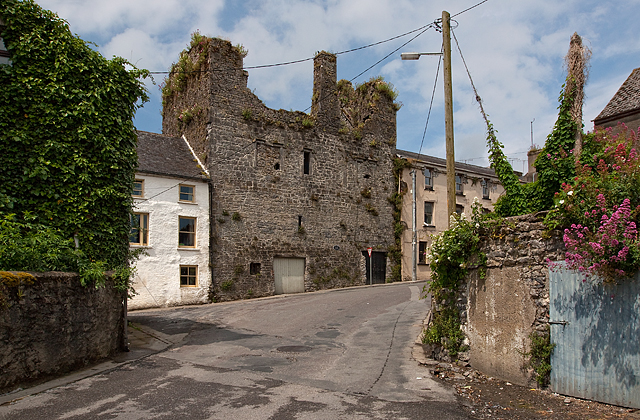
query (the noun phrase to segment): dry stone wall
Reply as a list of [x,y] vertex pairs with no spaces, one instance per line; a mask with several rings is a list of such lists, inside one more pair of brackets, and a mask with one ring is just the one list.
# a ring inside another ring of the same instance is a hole
[[[248,73],[242,69],[242,51],[227,41],[212,38],[207,47],[208,55],[203,73],[183,90],[166,99],[162,132],[172,135],[194,133],[187,137],[198,154],[202,152],[212,180],[212,241],[213,281],[212,294],[217,301],[275,294],[273,258],[305,258],[304,287],[307,291],[366,283],[364,252],[368,246],[385,253],[394,243],[392,207],[388,200],[395,190],[392,161],[395,152],[396,106],[385,90],[384,81],[373,80],[356,89],[344,83],[339,93],[336,78],[336,56],[324,52],[318,53],[314,63],[314,88],[311,113],[268,109],[247,87]],[[181,110],[193,108],[196,104],[206,110],[203,118],[193,120],[187,125],[177,122]],[[204,140],[195,133],[206,132]],[[192,52],[192,60],[199,56]]]
[[0,272],[5,285],[0,292],[0,379],[0,393],[32,381],[64,373],[109,356],[118,351],[123,343],[124,323],[123,295],[115,290],[110,280],[103,288],[83,287],[76,274],[58,272],[22,274],[18,273]]

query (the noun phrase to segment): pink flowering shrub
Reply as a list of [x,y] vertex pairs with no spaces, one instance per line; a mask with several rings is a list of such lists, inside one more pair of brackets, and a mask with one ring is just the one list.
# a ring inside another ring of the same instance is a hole
[[585,274],[598,276],[605,281],[612,281],[634,275],[640,267],[640,242],[638,238],[637,226],[640,210],[640,157],[636,149],[638,135],[622,125],[620,134],[612,135],[611,130],[600,131],[588,136],[585,143],[586,147],[576,168],[577,175],[572,184],[563,183],[561,192],[557,193],[555,198],[557,207],[548,215],[547,222],[553,227],[565,227],[563,238],[566,248],[566,263],[569,268],[577,270]]

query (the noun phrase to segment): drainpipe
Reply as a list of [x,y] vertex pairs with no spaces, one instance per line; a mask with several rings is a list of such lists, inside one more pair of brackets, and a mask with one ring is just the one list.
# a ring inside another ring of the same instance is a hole
[[412,179],[412,280],[417,282],[417,228],[416,205],[416,170],[412,169],[411,173]]

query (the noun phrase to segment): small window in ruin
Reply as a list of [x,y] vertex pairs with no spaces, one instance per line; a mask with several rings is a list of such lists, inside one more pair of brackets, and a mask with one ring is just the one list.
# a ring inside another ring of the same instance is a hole
[[298,228],[301,228],[302,226],[302,215],[299,215],[298,218]]
[[280,170],[280,163],[276,163],[274,166],[275,171],[276,170]]
[[303,160],[304,158],[303,167],[303,173],[307,175],[310,174],[310,164],[311,152],[309,151],[303,151]]
[[255,275],[260,274],[261,267],[261,263],[250,263],[250,273],[251,275]]
[[369,179],[371,176],[372,175],[366,174],[364,176],[365,179]]

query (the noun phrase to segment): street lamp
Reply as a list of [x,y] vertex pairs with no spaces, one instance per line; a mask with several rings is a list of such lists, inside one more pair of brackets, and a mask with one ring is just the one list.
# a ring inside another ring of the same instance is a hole
[[444,54],[442,52],[438,53],[425,53],[409,52],[407,53],[401,53],[401,59],[404,60],[418,60],[420,56],[425,55],[431,55],[440,56]]
[[451,71],[451,45],[450,22],[450,16],[448,12],[442,11],[442,18],[443,50],[441,53],[419,53],[415,52],[401,53],[402,60],[417,60],[423,55],[442,55],[444,59],[443,58],[445,113],[446,162],[447,180],[447,213],[450,228],[450,216],[455,213],[456,207],[454,141],[453,118],[452,82]]
[[[445,121],[446,155],[447,187],[447,208],[448,224],[451,228],[451,215],[454,214],[456,208],[454,144],[453,119],[452,81],[451,72],[451,49],[450,26],[450,14],[443,10],[442,17],[443,51],[439,53],[419,53],[415,52],[401,53],[401,60],[417,60],[423,55],[442,55],[444,59],[443,73],[444,71]],[[415,191],[416,193],[415,168],[412,172],[413,201],[412,210],[413,227],[412,238],[413,264],[412,276],[414,281],[417,279],[417,252],[416,199]]]

